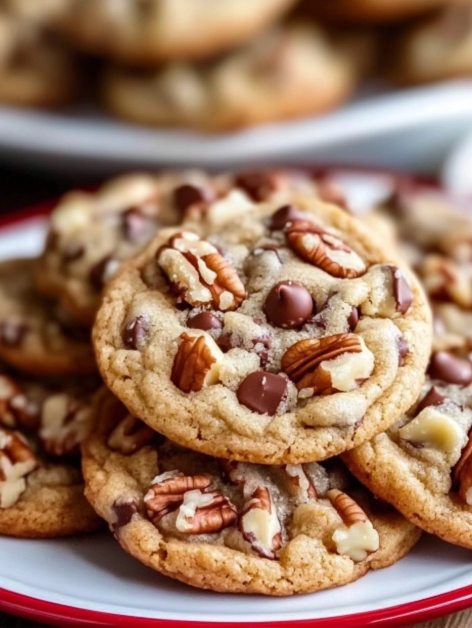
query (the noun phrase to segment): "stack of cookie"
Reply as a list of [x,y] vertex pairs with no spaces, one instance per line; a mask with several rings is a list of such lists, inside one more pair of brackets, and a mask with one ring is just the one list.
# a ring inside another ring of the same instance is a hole
[[321,199],[340,197],[336,187],[298,172],[274,171],[210,177],[201,172],[119,179],[93,194],[68,196],[53,213],[46,249],[37,267],[37,286],[55,297],[77,320],[90,321],[96,311],[93,337],[98,366],[107,386],[96,396],[90,418],[90,432],[82,447],[87,499],[111,527],[120,546],[147,565],[171,577],[200,587],[223,591],[285,595],[313,591],[354,581],[369,571],[390,565],[410,551],[421,532],[384,502],[377,499],[350,475],[338,456],[391,427],[411,407],[420,392],[429,355],[431,330],[429,307],[415,277],[391,252],[376,244],[376,238],[344,210]]

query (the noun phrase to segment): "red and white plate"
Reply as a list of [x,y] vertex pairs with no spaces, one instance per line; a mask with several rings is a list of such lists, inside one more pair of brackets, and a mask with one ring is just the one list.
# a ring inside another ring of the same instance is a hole
[[[124,552],[108,533],[60,540],[23,540],[0,536],[0,609],[47,623],[63,626],[102,626],[130,628],[152,627],[187,628],[212,624],[228,626],[255,625],[265,628],[338,628],[402,626],[461,610],[472,605],[472,552],[446,544],[426,535],[412,553],[393,567],[379,572],[374,572],[352,585],[315,594],[285,598],[225,595],[195,589],[163,577],[142,565]],[[26,213],[0,218],[0,258],[38,254],[43,244],[46,207]]]

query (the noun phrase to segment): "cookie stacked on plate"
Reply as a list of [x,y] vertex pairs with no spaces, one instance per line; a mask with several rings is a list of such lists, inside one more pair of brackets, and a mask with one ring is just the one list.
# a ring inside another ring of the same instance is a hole
[[[418,529],[362,487],[344,467],[338,456],[389,428],[411,407],[421,390],[430,349],[431,325],[429,307],[416,278],[397,258],[395,251],[378,245],[374,235],[342,209],[320,199],[335,196],[338,191],[301,173],[276,172],[213,177],[192,172],[157,198],[158,207],[178,209],[180,225],[161,227],[135,256],[123,262],[105,288],[92,333],[99,368],[107,386],[97,396],[90,421],[90,433],[82,448],[87,499],[109,524],[122,547],[155,570],[196,586],[215,590],[280,595],[313,591],[353,581],[372,569],[388,566],[408,552],[420,536]],[[52,238],[41,263],[52,259],[61,237]],[[45,287],[47,272],[39,271]]]

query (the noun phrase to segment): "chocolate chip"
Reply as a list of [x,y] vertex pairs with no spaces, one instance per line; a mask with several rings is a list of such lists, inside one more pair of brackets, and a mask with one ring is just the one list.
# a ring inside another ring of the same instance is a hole
[[76,260],[80,259],[84,255],[85,251],[85,247],[81,244],[75,243],[77,244],[71,244],[65,248],[62,254],[62,258],[64,262],[69,263]]
[[22,343],[25,336],[28,332],[30,328],[26,323],[20,323],[4,322],[0,324],[0,340],[3,345],[11,347],[19,347]]
[[358,323],[359,319],[359,308],[353,306],[350,314],[348,317],[347,321],[350,331],[354,331]]
[[296,220],[305,220],[306,216],[299,211],[295,206],[291,205],[287,205],[282,207],[273,214],[270,225],[270,229],[274,231],[277,230],[281,230],[285,228],[287,224],[292,222]]
[[416,414],[418,414],[427,407],[441,405],[445,401],[446,397],[441,393],[437,387],[433,386],[428,392],[418,405],[416,409]]
[[113,259],[111,256],[106,256],[91,268],[89,276],[91,284],[96,290],[101,291],[107,282],[118,268],[119,264],[118,260]]
[[397,344],[399,356],[398,361],[398,365],[401,366],[404,364],[406,356],[407,356],[409,352],[409,348],[403,336],[400,336],[397,340]]
[[187,212],[191,208],[197,206],[202,206],[211,201],[211,197],[207,190],[190,184],[185,184],[175,188],[173,195],[173,201],[179,212],[183,214]]
[[446,351],[437,351],[432,354],[428,372],[432,378],[448,383],[465,386],[472,382],[472,364],[468,360],[457,357]]
[[122,219],[123,221],[123,232],[126,239],[131,242],[138,242],[146,239],[151,236],[157,227],[157,223],[149,217],[145,215],[137,208],[132,208],[124,212]]
[[295,329],[300,327],[312,316],[314,307],[313,300],[308,290],[302,285],[298,283],[290,281],[281,281],[272,288],[267,297],[264,306],[264,311],[267,317],[268,321],[278,327],[286,329]]
[[138,513],[138,508],[136,502],[132,501],[123,503],[119,503],[115,501],[112,507],[116,520],[112,525],[113,532],[117,534],[121,528],[129,524],[136,513]]
[[199,329],[205,331],[222,329],[223,325],[222,321],[215,315],[212,312],[204,311],[200,313],[195,315],[188,318],[187,322],[187,326],[190,328]]
[[225,332],[220,335],[216,341],[218,346],[223,353],[226,353],[237,346],[242,344],[239,343],[235,345],[233,342],[232,334],[228,332]]
[[277,178],[274,173],[266,172],[253,172],[251,173],[240,173],[235,179],[235,184],[242,189],[256,202],[261,202],[269,199],[273,193],[278,189]]
[[252,340],[254,346],[255,352],[260,358],[260,363],[262,367],[267,363],[269,356],[269,352],[271,348],[272,344],[272,338],[268,335],[263,335],[258,337],[257,337]]
[[245,406],[254,412],[271,416],[275,414],[280,404],[286,395],[287,391],[287,380],[283,376],[263,371],[257,371],[249,374],[241,383],[236,393],[239,403]]
[[402,271],[395,266],[389,266],[392,274],[394,296],[396,307],[396,311],[404,315],[409,309],[413,301],[413,294],[409,285],[406,280]]
[[131,320],[125,327],[123,333],[123,341],[126,346],[131,349],[137,349],[144,344],[149,330],[149,325],[144,316],[139,315]]

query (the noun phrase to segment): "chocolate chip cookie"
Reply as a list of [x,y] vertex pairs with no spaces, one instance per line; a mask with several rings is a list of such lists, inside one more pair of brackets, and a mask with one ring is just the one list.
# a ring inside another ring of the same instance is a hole
[[73,56],[63,45],[53,40],[32,21],[20,19],[2,6],[0,10],[0,102],[14,105],[40,107],[49,107],[63,105],[75,99],[79,91],[78,66]]
[[98,363],[106,383],[134,414],[178,444],[218,457],[268,464],[299,463],[325,459],[362,443],[391,426],[414,402],[421,388],[430,351],[431,325],[429,307],[415,277],[376,243],[374,236],[346,212],[313,197],[299,198],[296,205],[261,204],[221,227],[217,217],[226,215],[228,201],[209,204],[203,219],[160,231],[143,252],[124,265],[108,286],[92,332]]
[[411,521],[423,529],[450,542],[472,549],[472,409],[472,363],[450,351],[437,351],[432,354],[426,382],[418,401],[408,413],[392,428],[361,447],[345,454],[344,460],[357,477],[379,497],[391,503]]
[[159,62],[187,58],[202,58],[219,53],[252,38],[283,14],[294,4],[294,0],[224,0],[141,0],[66,0],[66,6],[59,18],[54,20],[55,27],[70,41],[84,51],[107,56],[125,63],[135,65],[154,65]]
[[379,569],[395,563],[410,550],[419,538],[419,531],[385,504],[375,499],[362,487],[356,484],[338,460],[330,460],[323,464],[264,466],[220,460],[183,449],[162,438],[128,412],[106,389],[97,397],[92,424],[92,433],[83,445],[83,462],[87,497],[99,514],[105,518],[122,547],[145,564],[166,575],[200,588],[226,592],[253,593],[282,596],[315,591],[354,581],[372,569]]
[[[116,271],[121,261],[140,250],[162,225],[176,224],[184,219],[192,218],[197,221],[205,212],[207,206],[215,202],[212,218],[220,224],[253,207],[254,203],[267,199],[275,199],[282,202],[292,193],[330,195],[333,186],[325,182],[319,189],[312,176],[304,171],[272,169],[263,171],[241,172],[237,174],[212,176],[202,171],[187,171],[154,175],[132,175],[116,178],[103,185],[96,193],[72,192],[63,197],[51,215],[45,250],[37,266],[36,285],[39,291],[57,299],[74,320],[83,325],[91,325],[101,300],[102,288]],[[225,207],[226,214],[218,209]]]
[[33,287],[33,274],[38,264],[37,259],[14,259],[0,262],[0,358],[12,366],[24,372],[43,375],[64,374],[77,375],[89,373],[95,373],[97,369],[90,337],[90,330],[80,328],[54,303],[37,294]]
[[304,24],[281,27],[252,42],[245,47],[204,63],[173,63],[146,71],[124,68],[110,68],[104,77],[103,100],[110,112],[133,122],[155,125],[189,127],[206,130],[218,131],[315,114],[331,109],[347,100],[359,82],[359,77],[371,52],[370,45],[364,46],[364,36],[334,37],[321,26]]
[[84,487],[78,459],[80,443],[84,435],[93,391],[97,385],[95,381],[72,384],[61,382],[34,381],[8,373],[3,368],[0,373],[0,534],[22,537],[45,538],[62,536],[94,530],[100,526],[100,521],[83,496]]

